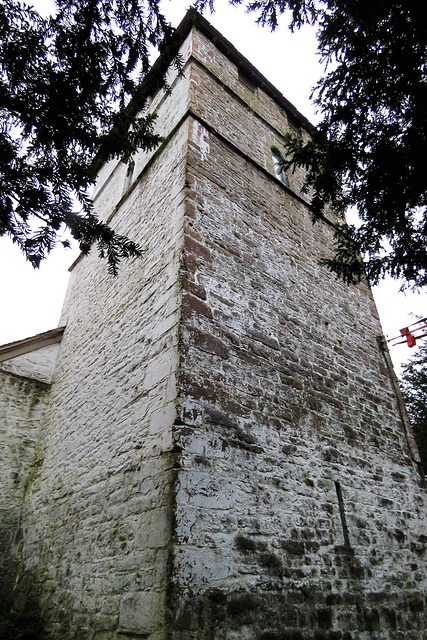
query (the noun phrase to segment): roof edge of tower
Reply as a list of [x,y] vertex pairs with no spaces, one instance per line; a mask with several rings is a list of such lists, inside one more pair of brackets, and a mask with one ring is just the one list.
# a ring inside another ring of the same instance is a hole
[[271,82],[267,80],[249,60],[238,51],[234,45],[230,42],[205,18],[195,8],[190,8],[177,28],[175,32],[181,45],[193,26],[195,27],[213,43],[218,49],[222,53],[242,71],[252,82],[258,86],[283,109],[288,113],[294,121],[307,130],[311,135],[315,133],[316,129],[314,125],[303,115],[298,110]]
[[[194,26],[205,36],[252,82],[258,86],[283,109],[291,117],[294,122],[305,129],[312,136],[317,131],[313,124],[294,107],[273,84],[269,81],[216,29],[196,10],[192,8],[187,11],[181,22],[175,30],[169,41],[160,52],[160,54],[138,88],[135,94],[125,109],[125,120],[131,121],[145,105],[148,98],[163,86],[163,81],[171,63],[177,55],[182,44]],[[98,152],[91,165],[91,174],[95,177],[110,154],[104,149]],[[108,150],[108,139],[106,146]]]

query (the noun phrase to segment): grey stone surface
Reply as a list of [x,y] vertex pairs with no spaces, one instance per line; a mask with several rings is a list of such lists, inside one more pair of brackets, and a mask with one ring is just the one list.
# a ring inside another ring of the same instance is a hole
[[[67,328],[61,343],[46,411],[20,423],[25,435],[12,438],[7,473],[25,459],[26,487],[13,502],[19,507],[20,535],[6,553],[15,568],[13,596],[22,608],[31,606],[41,615],[54,640],[130,640],[138,637],[153,640],[419,640],[426,637],[426,503],[410,430],[400,410],[391,371],[376,338],[382,333],[371,292],[365,283],[350,288],[336,280],[318,262],[331,254],[332,228],[326,221],[313,226],[301,191],[302,171],[289,175],[289,189],[275,178],[271,147],[281,148],[283,133],[295,124],[261,87],[249,88],[236,67],[202,32],[195,29],[183,44],[184,77],[171,79],[172,95],[157,94],[153,101],[165,141],[155,153],[138,155],[130,185],[125,168],[112,162],[102,170],[94,201],[97,213],[144,246],[143,259],[124,261],[117,278],[110,278],[94,253],[78,261],[72,272],[61,321]],[[5,389],[4,408],[14,399],[20,417],[34,392]],[[31,474],[31,460],[41,461]],[[25,449],[26,432],[34,434]]]
[[14,579],[13,570],[10,566],[10,560],[14,546],[22,534],[21,506],[30,484],[36,477],[43,459],[37,448],[45,409],[48,401],[50,389],[48,385],[39,381],[0,370],[0,592],[3,603],[11,589],[11,583]]
[[46,383],[50,383],[55,365],[58,351],[58,344],[53,344],[19,356],[4,361],[0,363],[0,371],[13,373],[17,375],[34,379]]

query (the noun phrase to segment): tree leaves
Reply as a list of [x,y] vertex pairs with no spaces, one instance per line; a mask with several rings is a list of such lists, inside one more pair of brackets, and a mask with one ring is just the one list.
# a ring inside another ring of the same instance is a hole
[[[87,189],[94,183],[99,164],[115,156],[128,161],[137,148],[153,149],[162,139],[154,132],[155,115],[144,113],[145,94],[130,109],[129,104],[150,67],[150,46],[165,47],[172,40],[173,30],[160,12],[157,0],[57,0],[57,14],[44,19],[29,7],[14,0],[4,0],[0,10],[0,235],[8,235],[18,244],[29,261],[37,267],[55,245],[64,229],[68,228],[85,252],[96,242],[101,255],[107,258],[112,273],[116,272],[118,263],[123,257],[140,255],[141,247],[117,234],[93,216]],[[165,67],[153,81],[159,86],[165,85]]]
[[[150,67],[149,47],[154,45],[161,51],[175,55],[173,30],[161,13],[158,0],[57,0],[57,14],[45,19],[17,0],[4,0],[0,6],[0,235],[10,235],[36,267],[56,243],[59,231],[66,225],[85,251],[95,240],[115,271],[114,261],[129,254],[138,255],[140,248],[126,242],[119,253],[120,237],[111,235],[94,221],[87,193],[102,163],[115,156],[128,161],[137,148],[151,149],[160,141],[154,132],[154,118],[144,113],[145,100],[154,87],[165,85],[166,64],[158,66],[156,75],[141,85]],[[319,220],[327,206],[337,216],[335,257],[327,262],[329,268],[349,282],[367,276],[373,284],[386,274],[405,279],[409,285],[417,287],[427,285],[427,190],[424,170],[427,164],[427,127],[424,108],[427,101],[426,56],[427,47],[426,10],[423,0],[387,1],[347,0],[231,0],[256,14],[259,22],[275,30],[280,15],[289,11],[291,30],[305,23],[318,23],[319,55],[331,66],[313,94],[323,116],[316,135],[307,144],[289,136],[287,143],[295,163],[306,167],[313,220]],[[346,209],[356,206],[362,223],[358,227],[346,225],[343,218]],[[198,7],[213,6],[215,0],[200,0]],[[74,210],[76,199],[82,211]]]

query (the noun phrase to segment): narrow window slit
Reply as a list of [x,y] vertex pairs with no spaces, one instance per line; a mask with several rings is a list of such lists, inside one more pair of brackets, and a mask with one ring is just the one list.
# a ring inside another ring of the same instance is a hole
[[243,71],[239,69],[238,72],[238,76],[240,83],[248,89],[253,93],[257,93],[256,92],[257,87],[256,86],[252,81]]
[[351,547],[347,522],[346,517],[342,492],[341,485],[336,481],[333,483],[335,484],[336,492],[338,500],[339,510],[342,528],[344,540],[344,546]]
[[277,148],[273,147],[271,150],[274,170],[275,175],[281,182],[287,186],[289,186],[288,176],[287,176],[286,172],[283,167],[283,158],[280,152]]

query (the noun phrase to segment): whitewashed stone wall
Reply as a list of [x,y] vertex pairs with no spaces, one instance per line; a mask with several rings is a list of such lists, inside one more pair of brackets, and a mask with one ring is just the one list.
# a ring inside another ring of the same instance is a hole
[[185,76],[174,81],[172,97],[155,96],[165,142],[157,152],[136,157],[136,171],[129,189],[124,166],[105,167],[94,201],[98,213],[145,248],[144,258],[125,262],[114,280],[94,253],[74,265],[61,323],[67,327],[61,343],[37,465],[28,484],[15,560],[20,563],[15,594],[40,612],[54,640],[130,640],[134,638],[191,640],[421,640],[426,629],[425,492],[419,475],[412,440],[401,417],[390,371],[376,340],[382,331],[368,286],[346,287],[319,265],[319,258],[331,254],[332,228],[325,222],[313,227],[300,191],[303,175],[295,174],[288,189],[275,178],[270,147],[279,145],[291,124],[286,113],[260,87],[250,88],[233,63],[203,35],[195,30],[183,45]]
[[270,117],[263,107],[268,102],[259,87],[244,104],[230,92],[238,81],[237,72],[206,38],[200,38],[199,58],[229,86],[227,91],[199,65],[192,67],[193,111],[197,117],[191,122],[184,248],[184,288],[177,440],[184,450],[177,484],[173,581],[175,609],[171,635],[176,639],[337,640],[415,640],[424,636],[426,625],[426,497],[412,440],[401,416],[390,370],[377,341],[382,332],[371,293],[365,284],[349,287],[336,280],[318,261],[331,253],[332,228],[325,222],[313,226],[305,204],[274,178],[270,149],[286,126],[286,118],[273,109]]
[[[61,321],[66,328],[61,344],[40,451],[43,459],[32,480],[24,508],[21,543],[15,554],[21,563],[15,592],[41,614],[53,637],[103,638],[164,637],[167,581],[171,541],[171,528],[177,458],[172,441],[172,427],[175,417],[176,380],[181,294],[178,278],[183,239],[183,219],[187,128],[184,122],[163,145],[160,156],[153,158],[125,199],[115,177],[105,182],[102,197],[111,212],[121,199],[121,203],[111,223],[117,231],[135,239],[145,249],[142,258],[123,262],[116,278],[108,276],[106,264],[94,252],[74,265]],[[165,100],[164,109],[172,109],[171,129],[180,119],[172,100]]]
[[[183,66],[182,74],[178,75],[177,70],[172,66],[167,77],[171,93],[170,94],[164,90],[159,90],[147,108],[157,113],[156,132],[167,140],[188,110],[189,102],[189,76],[186,70],[190,52],[190,44],[191,40],[189,36],[180,48]],[[129,168],[118,160],[112,160],[102,168],[94,192],[93,199],[96,213],[102,220],[108,220],[122,197],[137,179],[148,163],[163,147],[146,152],[139,151],[133,159],[134,167],[130,179],[127,173]]]
[[21,511],[22,503],[32,479],[40,463],[37,447],[43,417],[50,391],[49,385],[36,380],[0,370],[0,590],[2,606],[9,601],[12,588],[11,582],[15,576],[10,561],[11,549],[16,539],[20,537]]
[[17,375],[27,377],[47,383],[51,382],[58,351],[58,344],[53,344],[4,361],[0,363],[0,370],[3,371],[13,373]]

